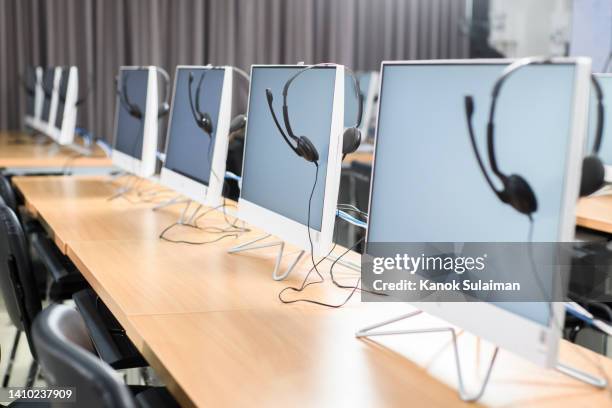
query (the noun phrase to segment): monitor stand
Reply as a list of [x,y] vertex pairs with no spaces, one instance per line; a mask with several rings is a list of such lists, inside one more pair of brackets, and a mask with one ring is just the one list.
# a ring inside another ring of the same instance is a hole
[[[458,384],[458,394],[463,401],[470,402],[474,402],[480,399],[484,393],[488,384],[490,376],[500,347],[495,347],[488,367],[482,383],[479,389],[473,394],[468,394],[464,386],[463,377],[460,362],[459,349],[458,349],[456,329],[450,326],[419,329],[407,329],[399,330],[377,331],[376,329],[419,315],[422,311],[418,310],[385,321],[368,326],[356,332],[355,336],[358,338],[365,338],[379,336],[417,334],[443,332],[447,332],[451,333]],[[560,372],[566,375],[590,385],[599,388],[605,388],[608,384],[605,379],[599,378],[564,364],[558,363],[555,369]]]
[[152,208],[153,212],[173,205],[185,203],[189,203],[192,201],[183,197],[185,196],[178,194],[176,196],[160,203],[156,205]]
[[305,253],[305,251],[301,250],[293,261],[283,273],[279,275],[279,271],[285,245],[285,241],[278,241],[262,243],[255,245],[253,245],[272,236],[271,234],[267,234],[232,248],[228,250],[229,255],[247,251],[279,246],[279,251],[276,257],[275,266],[272,274],[272,278],[277,281],[283,280],[287,278],[297,265]]
[[[127,184],[125,185],[116,186],[116,187],[112,195],[107,198],[108,201],[112,201],[123,196],[125,194],[126,194],[133,189]],[[108,184],[112,184],[117,181],[123,178],[127,178],[133,176],[129,173],[124,171],[119,172],[110,176],[106,183]],[[129,184],[129,181],[125,182]]]

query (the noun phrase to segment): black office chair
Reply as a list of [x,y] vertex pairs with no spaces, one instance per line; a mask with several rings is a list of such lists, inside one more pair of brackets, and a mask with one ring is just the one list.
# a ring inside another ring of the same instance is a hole
[[112,368],[96,357],[84,321],[77,311],[67,306],[56,304],[48,307],[36,318],[33,328],[33,337],[43,372],[49,385],[60,387],[74,387],[76,391],[77,405],[95,408],[179,407],[164,387],[140,387],[131,389],[120,381]]
[[[31,338],[31,326],[34,319],[42,309],[42,303],[34,275],[32,271],[31,262],[24,233],[15,213],[8,207],[0,204],[0,289],[5,300],[8,313],[18,332],[3,382],[3,386],[7,386],[10,379],[12,365],[21,333],[25,332],[34,361],[31,366],[26,385],[30,386],[35,381],[37,370],[36,355]],[[102,317],[109,313],[102,304],[90,311],[92,321],[99,324],[91,337],[97,349],[104,352],[99,355],[103,358],[109,355],[111,365],[117,368],[134,368],[147,366],[146,362],[124,333],[115,332],[121,328],[117,322],[107,323],[108,319],[95,315],[96,310]]]
[[66,256],[62,254],[56,245],[48,236],[46,232],[39,222],[20,213],[18,206],[19,201],[12,187],[9,179],[4,175],[0,175],[0,195],[7,206],[13,210],[21,224],[32,252],[32,266],[41,294],[53,301],[69,300],[75,292],[89,287],[87,283],[78,270]]
[[[8,385],[16,352],[22,332],[25,332],[35,362],[36,358],[33,348],[30,332],[32,322],[42,308],[40,296],[32,269],[26,242],[21,225],[14,212],[5,205],[0,205],[0,287],[10,319],[17,330],[3,382],[3,388]],[[30,368],[28,376],[27,385],[32,386],[36,373],[36,363],[34,362]]]
[[[341,180],[339,192],[338,203],[345,203],[353,205],[364,212],[368,213],[368,201],[370,185],[370,181],[372,166],[368,163],[353,161],[348,168],[343,168],[341,174]],[[346,247],[351,247],[364,236],[364,230],[355,227],[340,219],[336,219],[335,231],[337,231],[335,242]],[[363,244],[361,244],[354,249],[358,252],[362,252]],[[352,216],[358,214],[348,211]]]

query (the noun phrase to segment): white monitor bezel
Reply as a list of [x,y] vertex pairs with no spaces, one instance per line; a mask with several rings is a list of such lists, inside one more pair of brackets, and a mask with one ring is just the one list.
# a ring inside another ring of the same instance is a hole
[[24,124],[31,129],[38,130],[39,126],[39,121],[42,110],[42,101],[43,93],[41,84],[42,80],[42,69],[39,65],[34,68],[34,99],[33,106],[34,110],[33,115],[25,115],[24,120]]
[[77,112],[78,88],[78,72],[77,67],[73,66],[61,68],[68,68],[68,80],[64,105],[64,109],[62,117],[62,122],[58,128],[55,124],[59,110],[59,95],[61,83],[61,73],[57,88],[58,98],[58,104],[54,121],[49,125],[49,134],[51,138],[61,145],[69,145],[73,143],[76,126]]
[[43,132],[53,140],[57,142],[57,136],[54,131],[55,127],[55,120],[56,120],[59,103],[59,88],[61,80],[62,67],[56,66],[54,69],[53,86],[51,96],[49,119],[44,125]]
[[47,121],[43,121],[42,115],[44,107],[44,102],[46,98],[43,86],[43,81],[45,68],[41,67],[36,67],[40,69],[37,84],[36,90],[39,94],[39,102],[35,105],[36,115],[32,123],[32,128],[37,131],[49,137],[49,119],[51,118],[53,110],[53,101],[56,89],[57,67],[49,67],[49,69],[53,69],[53,87],[50,98],[49,117]]
[[140,158],[135,158],[116,149],[117,129],[118,125],[120,104],[116,96],[113,142],[111,156],[113,164],[124,171],[143,178],[147,178],[155,174],[156,155],[158,140],[158,113],[159,105],[157,87],[157,75],[155,66],[121,66],[119,71],[120,81],[123,77],[123,71],[130,70],[148,70],[147,94],[143,118],[144,122],[143,131],[143,140]]
[[[535,322],[488,303],[480,302],[461,303],[455,302],[442,302],[436,303],[414,302],[413,305],[428,313],[432,314],[525,358],[543,367],[553,367],[557,364],[558,348],[561,335],[558,325],[563,325],[565,314],[563,302],[554,302],[551,307],[553,314],[548,326],[543,326]],[[553,58],[552,63],[576,63],[574,95],[567,160],[568,168],[561,213],[561,224],[558,242],[573,242],[575,228],[576,200],[579,195],[581,172],[582,154],[584,147],[586,134],[591,66],[590,58]],[[397,65],[476,65],[489,64],[494,65],[509,64],[515,60],[503,59],[475,59],[473,60],[437,60],[385,61],[381,63],[381,78],[379,86],[379,99],[372,169],[372,181],[374,178],[380,111],[385,66]],[[373,182],[371,183],[369,197],[369,208],[371,208]],[[503,321],[503,330],[498,329]]]
[[[322,69],[336,69],[331,117],[330,138],[325,189],[321,226],[321,232],[310,227],[310,236],[312,240],[313,254],[317,256],[328,252],[332,244],[340,179],[342,152],[342,135],[344,128],[344,66],[330,66]],[[238,208],[240,218],[245,221],[265,231],[302,250],[310,251],[309,236],[307,226],[244,199],[241,192]],[[266,68],[303,68],[307,65],[252,65],[251,70],[251,79],[255,69]],[[247,121],[244,150],[245,154],[248,141],[248,118]],[[248,105],[250,105],[252,81],[249,87],[249,98]],[[244,168],[246,156],[243,160],[242,174],[244,175]],[[247,118],[250,107],[247,105]],[[294,154],[289,149],[287,154]]]
[[[185,69],[198,69],[223,70],[224,72],[218,119],[216,124],[215,139],[212,155],[211,171],[208,186],[196,180],[167,168],[165,164],[162,168],[160,181],[162,185],[166,186],[180,193],[201,204],[214,207],[222,204],[223,200],[222,196],[228,148],[228,138],[231,119],[233,78],[233,68],[224,66],[220,67],[180,65],[176,67],[172,97],[172,107],[167,129],[166,143],[164,151],[167,155],[170,138],[170,134],[173,117],[173,112],[179,71]],[[208,137],[203,133],[201,137]],[[215,175],[219,176],[220,180]]]

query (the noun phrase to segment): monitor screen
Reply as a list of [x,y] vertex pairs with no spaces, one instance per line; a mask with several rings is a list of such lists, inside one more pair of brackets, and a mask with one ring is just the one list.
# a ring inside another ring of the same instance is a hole
[[48,122],[50,114],[51,102],[52,92],[53,94],[54,82],[55,68],[51,67],[44,70],[42,78],[43,98],[43,106],[42,110],[41,119],[44,122]]
[[[368,242],[528,242],[529,222],[527,218],[499,200],[486,183],[471,147],[464,108],[464,96],[469,94],[475,97],[474,126],[478,145],[488,168],[485,131],[492,85],[505,66],[501,64],[392,64],[384,66],[369,217]],[[538,198],[538,209],[534,216],[533,241],[558,242],[561,232],[561,224],[573,108],[575,66],[571,63],[524,67],[507,80],[498,101],[496,116],[496,152],[500,168],[508,174],[518,173],[528,180]],[[505,303],[497,305],[546,327],[550,313],[547,303]]]
[[65,106],[66,97],[68,88],[68,82],[70,71],[70,67],[66,67],[61,70],[61,74],[58,95],[58,104],[56,117],[55,122],[55,127],[61,129],[62,125],[63,117]]
[[26,70],[23,79],[23,84],[26,94],[26,115],[34,116],[35,112],[35,95],[37,82],[36,75],[36,70],[34,66],[29,66]]
[[[344,124],[345,128],[348,127],[354,126],[357,119],[358,109],[358,100],[354,90],[354,85],[352,77],[349,74],[345,72],[345,103]],[[357,77],[359,81],[360,92],[363,97],[362,107],[363,111],[363,117],[359,127],[363,129],[367,124],[365,122],[366,115],[365,108],[371,84],[372,77],[372,73],[358,73]]]
[[[605,165],[612,166],[612,74],[602,74],[596,76],[601,87],[603,95],[604,115],[604,123],[602,139],[599,155],[600,158]],[[591,91],[589,107],[589,135],[586,147],[586,154],[591,154],[593,151],[597,122],[597,101],[595,92],[591,86]]]
[[129,113],[127,102],[138,107],[144,116],[146,109],[147,90],[149,74],[149,69],[144,69],[121,69],[119,88],[118,89],[120,94],[115,98],[118,105],[115,135],[115,144],[114,148],[120,152],[137,159],[141,159],[144,129],[144,117],[140,120]]
[[[219,114],[225,69],[183,68],[178,68],[175,83],[175,88],[168,133],[165,167],[177,173],[208,186],[211,169],[211,164]],[[196,97],[199,93],[199,112],[208,113],[212,120],[213,127],[212,138],[197,125],[190,104],[189,93],[190,91],[195,109]],[[190,74],[194,75],[190,89],[189,78]],[[222,181],[224,175],[217,175]]]
[[[283,128],[282,111],[282,90],[286,81],[302,67],[253,67],[252,71],[242,179],[241,200],[245,200],[304,225],[308,225],[308,203],[315,179],[315,166],[295,154],[286,143],[275,126],[267,103],[266,88],[270,88],[274,96],[273,105]],[[291,86],[288,97],[289,113],[293,130],[298,135],[306,135],[317,148],[319,155],[319,167],[317,181],[312,200],[310,226],[314,230],[321,231],[333,105],[336,72],[335,68],[322,67],[309,70],[300,76]]]

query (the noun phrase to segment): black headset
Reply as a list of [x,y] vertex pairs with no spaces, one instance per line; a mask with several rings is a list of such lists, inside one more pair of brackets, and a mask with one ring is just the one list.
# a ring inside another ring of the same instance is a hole
[[[127,71],[124,78],[121,82],[121,90],[117,89],[116,91],[119,96],[121,105],[122,104],[130,115],[137,119],[142,120],[143,116],[141,109],[135,104],[131,102],[127,90],[127,84],[130,72]],[[164,82],[163,101],[160,105],[157,116],[160,118],[166,115],[170,109],[168,101],[170,78],[167,72],[163,69],[159,67],[154,67],[157,73],[161,74]],[[148,67],[142,67],[142,69],[148,69]]]
[[[269,108],[273,118],[274,122],[285,141],[296,154],[309,162],[317,162],[319,158],[318,151],[310,139],[305,136],[296,136],[291,127],[287,99],[290,86],[295,79],[308,70],[318,67],[332,67],[338,65],[325,63],[313,65],[304,68],[295,73],[285,84],[283,90],[283,118],[287,134],[283,130],[276,115],[272,104],[273,100],[273,95],[271,89],[266,89],[266,95]],[[358,113],[356,122],[354,126],[346,129],[343,134],[343,147],[342,151],[343,155],[354,152],[359,147],[361,140],[361,133],[359,127],[361,123],[363,114],[363,96],[360,91],[359,81],[355,74],[350,70],[345,68],[353,80],[354,89],[358,99]],[[296,144],[295,147],[289,140],[290,137]]]
[[[503,84],[511,74],[526,66],[536,64],[549,64],[553,62],[549,59],[531,58],[526,58],[517,61],[506,68],[502,74],[496,81],[493,87],[487,127],[487,152],[491,169],[501,182],[503,186],[502,190],[497,190],[485,168],[476,144],[472,120],[474,109],[474,101],[472,96],[465,96],[465,109],[470,140],[481,171],[490,187],[501,201],[511,206],[520,213],[524,214],[531,218],[533,213],[537,211],[537,199],[533,190],[525,178],[517,174],[507,175],[500,170],[496,158],[494,146],[494,139],[495,127],[494,122],[496,105]],[[592,154],[583,159],[583,167],[580,194],[587,195],[597,190],[603,185],[604,175],[604,167],[597,155],[600,147],[603,133],[604,110],[602,93],[599,84],[595,78],[591,76],[597,94],[598,108],[597,134]]]
[[[21,76],[20,74],[19,79],[27,95],[33,97],[35,96],[35,88],[34,88],[38,83],[36,76],[35,70],[31,71],[27,69],[25,75]],[[30,78],[29,74],[32,72],[34,76],[34,86],[30,86],[30,85],[25,77]]]
[[157,73],[161,75],[163,79],[164,84],[163,89],[163,96],[162,101],[158,110],[158,119],[168,114],[170,107],[168,100],[170,92],[170,77],[168,73],[163,68],[159,67],[155,67]]
[[195,107],[194,104],[192,94],[192,86],[194,78],[193,72],[189,72],[188,88],[189,100],[191,111],[195,121],[198,127],[204,131],[212,139],[213,128],[213,124],[211,116],[206,112],[201,112],[200,107],[200,94],[204,78],[206,74],[206,69],[204,69],[201,75],[196,89],[195,96]]
[[43,76],[41,82],[41,88],[43,92],[45,99],[49,99],[49,101],[52,97],[53,89],[55,84],[53,83],[52,85],[52,89],[47,89],[45,86],[44,76],[46,72],[52,71],[53,78],[53,82],[55,81],[55,68],[53,67],[48,67],[44,69]]
[[602,88],[597,78],[591,73],[591,81],[595,90],[595,94],[597,101],[597,117],[595,139],[592,150],[583,160],[580,195],[585,196],[589,195],[600,189],[604,185],[605,179],[605,168],[600,158],[598,157],[600,150],[603,138],[605,118],[605,108]]

